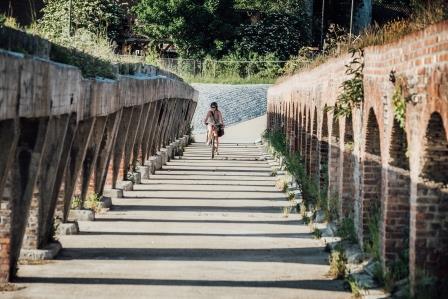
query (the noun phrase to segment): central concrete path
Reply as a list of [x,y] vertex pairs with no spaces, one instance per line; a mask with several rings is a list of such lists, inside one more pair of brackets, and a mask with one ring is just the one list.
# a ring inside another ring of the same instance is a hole
[[320,242],[313,239],[309,232],[309,228],[301,223],[297,214],[284,215],[283,208],[289,205],[285,195],[274,188],[275,180],[266,161],[258,161],[261,154],[260,149],[254,145],[224,144],[216,161],[209,160],[209,148],[201,144],[194,144],[187,149],[183,158],[173,160],[149,180],[135,186],[134,191],[125,192],[125,199],[114,199],[114,208],[103,215],[99,215],[96,222],[80,222],[81,235],[60,237],[64,249],[58,259],[47,264],[20,266],[17,286],[25,288],[17,292],[0,294],[6,298],[274,298],[351,298],[350,294],[344,291],[341,281],[333,281],[325,276],[329,268],[326,255]]

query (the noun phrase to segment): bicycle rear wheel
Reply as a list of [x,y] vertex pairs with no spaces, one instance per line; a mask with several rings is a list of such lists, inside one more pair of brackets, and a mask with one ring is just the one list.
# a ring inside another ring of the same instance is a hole
[[211,158],[214,159],[215,149],[215,138],[214,134],[212,134],[211,149]]

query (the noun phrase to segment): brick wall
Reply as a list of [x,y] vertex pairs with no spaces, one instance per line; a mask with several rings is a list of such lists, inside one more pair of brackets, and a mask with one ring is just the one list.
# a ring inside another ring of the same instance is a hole
[[[281,127],[279,120],[285,117],[284,105],[293,103],[299,111],[292,116],[298,125],[298,149],[303,156],[308,169],[312,171],[320,159],[320,175],[324,177],[323,161],[328,161],[328,194],[340,200],[340,215],[353,218],[361,245],[368,237],[367,225],[370,213],[376,206],[380,211],[381,253],[384,266],[396,260],[403,251],[409,250],[409,265],[411,281],[414,285],[418,273],[424,271],[446,280],[448,265],[448,112],[448,22],[443,22],[405,37],[391,44],[366,48],[364,58],[364,101],[360,107],[353,110],[351,119],[335,118],[332,113],[324,111],[325,106],[333,106],[340,91],[339,87],[346,78],[344,70],[351,57],[343,56],[310,70],[305,71],[279,82],[268,91],[268,115],[270,128]],[[392,102],[395,86],[390,80],[391,73],[405,81],[404,94],[408,100],[405,115],[405,127],[401,128],[394,116],[394,108]],[[311,125],[316,123],[312,115],[317,109],[317,135]],[[317,136],[319,151],[312,151],[314,137]],[[325,184],[320,180],[321,188]]]

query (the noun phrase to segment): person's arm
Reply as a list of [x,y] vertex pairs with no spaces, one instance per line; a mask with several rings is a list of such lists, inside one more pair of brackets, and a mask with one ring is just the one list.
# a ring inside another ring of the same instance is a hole
[[203,122],[205,124],[207,124],[207,120],[208,120],[211,113],[209,110],[208,113],[207,113],[205,118]]

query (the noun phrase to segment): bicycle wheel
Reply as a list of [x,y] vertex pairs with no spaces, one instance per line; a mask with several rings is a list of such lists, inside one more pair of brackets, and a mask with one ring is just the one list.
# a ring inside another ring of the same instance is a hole
[[214,134],[212,134],[211,149],[212,153],[211,151],[211,158],[214,159],[215,149],[215,138]]

